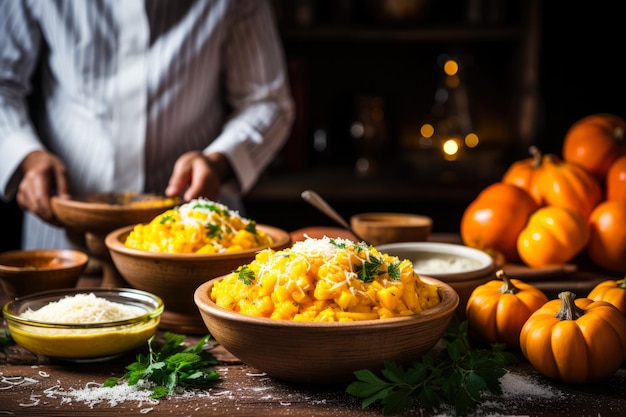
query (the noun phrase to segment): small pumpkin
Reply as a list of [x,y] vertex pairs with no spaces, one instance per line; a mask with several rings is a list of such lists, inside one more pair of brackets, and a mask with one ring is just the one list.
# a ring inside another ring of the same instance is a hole
[[519,187],[501,182],[496,182],[483,189],[473,201],[466,208],[461,218],[460,231],[462,239],[465,245],[485,251],[501,253],[508,262],[519,261],[516,244],[518,234],[524,227],[529,216],[539,207],[529,194]]
[[626,120],[616,115],[603,113],[589,115],[575,122],[567,131],[564,138],[562,150],[563,157],[566,161],[580,165],[599,180],[603,182],[611,164],[618,156],[626,154]]
[[561,265],[567,263],[584,250],[589,240],[590,232],[586,219],[577,211],[571,209],[553,206],[545,206],[532,213],[525,227],[517,237],[517,250],[522,261],[527,265],[533,268],[537,268],[555,265]]
[[505,172],[501,180],[502,182],[520,187],[529,193],[537,203],[539,206],[543,205],[539,189],[539,185],[537,180],[538,174],[542,166],[542,154],[536,146],[532,146],[528,149],[532,157],[513,162]]
[[622,279],[620,280],[606,280],[599,283],[591,290],[587,297],[588,298],[596,301],[600,300],[608,302],[616,307],[626,317],[626,279]]
[[590,235],[587,251],[590,259],[597,265],[607,270],[620,273],[626,273],[626,200],[607,200],[599,204],[591,213],[588,220]]
[[537,371],[549,378],[573,384],[603,381],[614,375],[626,359],[626,319],[616,307],[605,301],[595,301],[588,298],[576,298],[574,293],[566,291],[560,293],[557,299],[550,301],[532,314],[523,326],[520,335],[520,347],[523,354]]
[[475,339],[487,343],[504,343],[507,347],[514,348],[519,347],[521,330],[524,324],[531,314],[548,302],[547,296],[538,288],[517,279],[509,279],[502,269],[495,272],[498,279],[480,285],[473,290],[466,306],[466,318],[470,335]]
[[575,164],[567,162],[552,154],[544,155],[543,162],[543,167],[539,173],[537,179],[540,189],[539,191],[545,204],[577,210],[586,218],[597,204],[601,202],[603,198],[603,194],[601,183],[586,170]]
[[606,200],[622,200],[626,199],[626,154],[616,159],[612,164],[607,173],[605,182],[606,194]]

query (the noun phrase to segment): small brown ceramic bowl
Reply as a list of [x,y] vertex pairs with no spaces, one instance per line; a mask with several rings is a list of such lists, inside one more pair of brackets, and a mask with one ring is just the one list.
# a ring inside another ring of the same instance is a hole
[[472,291],[478,286],[494,278],[496,264],[493,258],[484,251],[457,244],[434,242],[400,242],[376,246],[378,250],[411,261],[414,269],[419,274],[434,277],[452,286],[459,295],[460,300],[458,310],[460,318],[465,317],[465,307]]
[[386,243],[399,242],[423,241],[427,239],[432,229],[433,222],[431,217],[416,214],[406,213],[361,213],[354,215],[350,218],[350,224],[353,231],[367,242],[375,246]]
[[81,274],[87,265],[88,255],[80,251],[63,249],[51,250],[17,250],[0,253],[0,282],[5,294],[10,298],[22,296],[42,291],[75,287]]
[[[235,252],[204,254],[187,253],[183,254],[150,252],[127,247],[124,242],[134,226],[128,226],[116,230],[108,234],[105,240],[115,266],[126,281],[134,288],[146,291],[157,295],[163,299],[166,308],[161,319],[161,327],[181,333],[198,334],[206,333],[206,328],[193,299],[194,292],[199,285],[208,280],[231,272],[240,266],[250,263],[261,248],[256,248]],[[276,250],[283,249],[291,245],[291,238],[289,233],[281,229],[267,225],[257,224],[257,228],[268,234],[274,242],[270,247]]]
[[454,313],[458,303],[458,294],[448,285],[434,278],[421,277],[424,282],[437,285],[442,299],[441,303],[429,309],[414,315],[384,319],[343,322],[305,322],[254,317],[217,306],[210,298],[211,288],[220,277],[204,283],[195,290],[194,300],[210,333],[225,349],[248,365],[277,378],[298,383],[331,384],[354,380],[354,371],[362,369],[381,370],[385,360],[407,364],[431,350],[441,337]]

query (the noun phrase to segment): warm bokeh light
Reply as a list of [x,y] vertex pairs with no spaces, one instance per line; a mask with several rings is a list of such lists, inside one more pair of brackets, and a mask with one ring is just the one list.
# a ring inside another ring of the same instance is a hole
[[470,148],[472,148],[476,147],[479,143],[479,136],[474,133],[470,133],[465,136],[465,140],[464,141],[466,146]]
[[445,154],[450,156],[455,155],[457,154],[459,150],[459,146],[458,142],[454,139],[446,139],[442,145],[442,149]]
[[420,133],[423,137],[427,138],[431,138],[433,135],[435,130],[434,129],[433,125],[429,124],[430,123],[426,123],[420,127]]
[[452,76],[457,74],[459,69],[458,63],[454,60],[450,59],[451,60],[446,61],[443,67],[444,71],[448,76]]

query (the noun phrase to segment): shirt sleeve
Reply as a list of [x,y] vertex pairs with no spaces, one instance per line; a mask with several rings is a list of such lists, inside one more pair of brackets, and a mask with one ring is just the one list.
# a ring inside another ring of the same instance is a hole
[[17,169],[22,160],[32,151],[43,148],[30,119],[27,102],[28,96],[31,91],[31,77],[37,62],[41,41],[41,37],[37,25],[29,12],[26,1],[1,1],[0,6],[0,165],[0,195],[5,201],[13,198],[17,188]]
[[289,86],[284,54],[277,31],[270,2],[253,0],[246,2],[241,2],[234,15],[232,29],[224,50],[224,65],[227,100],[234,111],[220,134],[213,143],[206,148],[207,152],[222,152],[228,157],[237,177],[240,193],[246,193],[253,186],[261,173],[281,149],[289,135],[295,114],[294,105]]

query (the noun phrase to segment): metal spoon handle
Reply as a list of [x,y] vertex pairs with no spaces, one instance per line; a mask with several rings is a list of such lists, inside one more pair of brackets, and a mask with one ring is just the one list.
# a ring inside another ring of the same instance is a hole
[[301,197],[306,201],[328,216],[334,220],[339,224],[349,231],[359,240],[364,241],[351,227],[348,222],[331,207],[319,194],[314,191],[310,190],[306,190],[301,193]]

